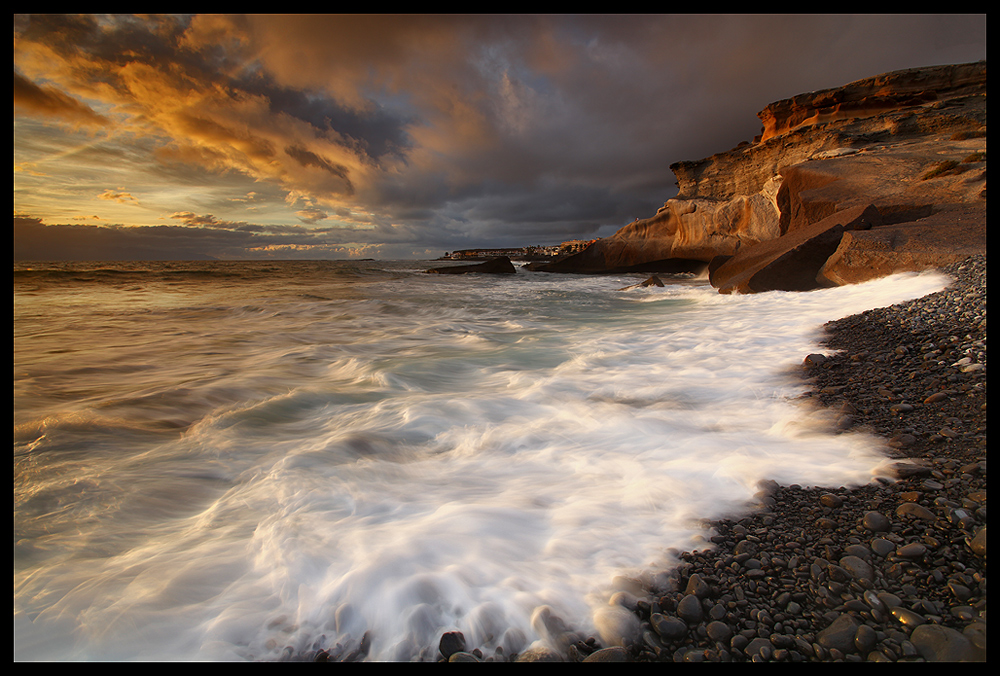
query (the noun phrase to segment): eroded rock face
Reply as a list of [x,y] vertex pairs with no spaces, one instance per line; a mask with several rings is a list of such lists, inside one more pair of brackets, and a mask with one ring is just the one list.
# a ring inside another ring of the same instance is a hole
[[986,91],[986,62],[949,65],[895,71],[864,79],[836,88],[807,93],[770,104],[757,115],[763,122],[761,141],[766,141],[804,125],[812,126],[833,121],[873,116],[903,108],[918,106],[944,98],[951,98]]
[[723,293],[743,293],[773,290],[806,291],[825,286],[829,279],[820,275],[826,262],[837,249],[845,232],[870,229],[881,224],[881,215],[873,204],[837,212],[820,221],[797,229],[775,239],[742,249],[711,273],[711,283]]
[[[728,257],[811,226],[844,210],[875,205],[882,222],[865,231],[844,230],[815,279],[820,286],[853,283],[900,271],[936,267],[985,250],[986,63],[982,62],[898,71],[773,103],[758,114],[765,125],[759,140],[698,161],[678,162],[672,165],[680,191],[650,218],[638,220],[576,254],[536,269],[590,273],[632,270],[668,271],[672,263],[678,266],[715,262],[709,270],[718,269]],[[762,280],[767,276],[782,288],[780,269],[792,265],[793,255],[766,275],[756,275],[756,290],[766,290]],[[794,251],[810,251],[810,270],[818,249],[797,247]],[[930,177],[926,175],[945,161],[948,168]]]

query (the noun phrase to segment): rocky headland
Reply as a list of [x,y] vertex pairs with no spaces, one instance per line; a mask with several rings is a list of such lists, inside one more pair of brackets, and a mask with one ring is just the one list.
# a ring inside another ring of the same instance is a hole
[[[553,272],[597,273],[631,271],[672,272],[710,270],[712,284],[725,293],[816,288],[859,282],[893,273],[940,267],[986,250],[986,62],[897,71],[772,103],[757,114],[763,125],[759,138],[705,159],[671,164],[680,191],[651,217],[635,221],[583,251],[531,269]],[[868,210],[868,217],[855,223],[826,220],[850,209]]]
[[676,553],[677,566],[628,585],[610,599],[613,620],[594,637],[555,636],[562,650],[532,649],[521,655],[484,655],[466,646],[456,631],[442,638],[439,659],[453,661],[841,662],[957,662],[986,660],[986,196],[985,183],[986,64],[977,63],[900,71],[771,104],[759,114],[764,128],[756,141],[703,160],[672,164],[681,191],[651,218],[639,220],[577,254],[533,268],[555,272],[709,271],[711,283],[723,293],[810,289],[860,282],[897,272],[940,269],[955,280],[943,291],[899,305],[874,309],[825,325],[824,354],[803,355],[800,376],[809,384],[801,403],[828,416],[831,434],[862,430],[882,438],[894,475],[860,487],[762,486],[755,505],[742,515],[705,523],[708,544],[701,550]]
[[[938,268],[954,280],[942,292],[831,322],[825,326],[824,353],[804,355],[797,374],[808,382],[801,403],[827,417],[831,433],[863,431],[882,438],[892,475],[859,487],[808,487],[767,482],[743,514],[705,523],[706,546],[698,550],[674,553],[675,567],[621,583],[596,637],[581,637],[544,613],[534,619],[551,647],[534,647],[518,655],[484,654],[455,630],[440,637],[439,661],[738,662],[986,662],[986,455],[986,205],[985,182],[986,64],[979,63],[900,71],[771,104],[759,114],[764,128],[756,141],[701,161],[672,164],[681,191],[652,217],[635,222],[577,254],[532,268],[557,272],[686,272],[706,269],[719,292],[802,290],[859,282],[897,272]],[[364,651],[340,651],[340,646],[314,656],[319,661],[363,659]]]

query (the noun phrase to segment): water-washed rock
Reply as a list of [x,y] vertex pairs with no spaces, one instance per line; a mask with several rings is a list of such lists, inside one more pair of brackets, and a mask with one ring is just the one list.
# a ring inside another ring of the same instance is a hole
[[628,650],[622,647],[610,647],[595,651],[582,660],[584,662],[626,662],[630,661],[630,656]]
[[695,594],[686,594],[677,605],[677,615],[689,625],[700,623],[704,615],[700,600]]
[[436,274],[465,274],[474,273],[497,274],[515,274],[516,270],[509,257],[503,256],[491,258],[484,262],[477,264],[450,266],[444,266],[426,270],[427,273]]

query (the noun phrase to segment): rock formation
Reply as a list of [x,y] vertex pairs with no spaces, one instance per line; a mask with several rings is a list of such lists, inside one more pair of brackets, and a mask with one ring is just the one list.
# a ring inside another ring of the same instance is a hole
[[653,275],[640,283],[624,287],[620,290],[624,291],[638,288],[657,287],[665,287],[664,283],[655,275]]
[[479,273],[502,274],[516,274],[516,269],[511,262],[510,258],[505,256],[491,258],[482,263],[467,265],[448,266],[429,269],[425,271],[426,273],[437,274],[456,274]]
[[[672,164],[680,191],[650,218],[638,220],[581,252],[532,269],[556,272],[695,271],[709,265],[712,281],[723,291],[756,291],[802,285],[805,263],[794,252],[807,253],[814,266],[812,288],[858,282],[895,272],[941,266],[985,250],[986,202],[985,198],[986,62],[901,70],[773,103],[757,114],[764,126],[759,139],[705,159]],[[868,229],[825,230],[823,245],[805,246],[798,232],[850,208],[874,206],[878,216]],[[725,281],[737,266],[718,256],[748,258],[750,248],[766,245],[768,253],[753,254],[754,259],[771,258],[767,273],[756,271],[753,282]],[[781,282],[781,270],[788,268],[789,281]]]

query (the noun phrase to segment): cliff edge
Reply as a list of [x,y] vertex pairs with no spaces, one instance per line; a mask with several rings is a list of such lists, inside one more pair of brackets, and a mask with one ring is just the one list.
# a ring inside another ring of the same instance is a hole
[[[750,292],[776,289],[801,290],[859,282],[889,274],[943,266],[986,250],[986,61],[901,70],[772,103],[759,113],[763,133],[752,142],[698,161],[684,161],[671,164],[680,191],[652,217],[635,221],[578,253],[532,269],[556,272],[686,271],[709,268],[711,281],[722,292]],[[852,210],[846,219],[835,215]]]

